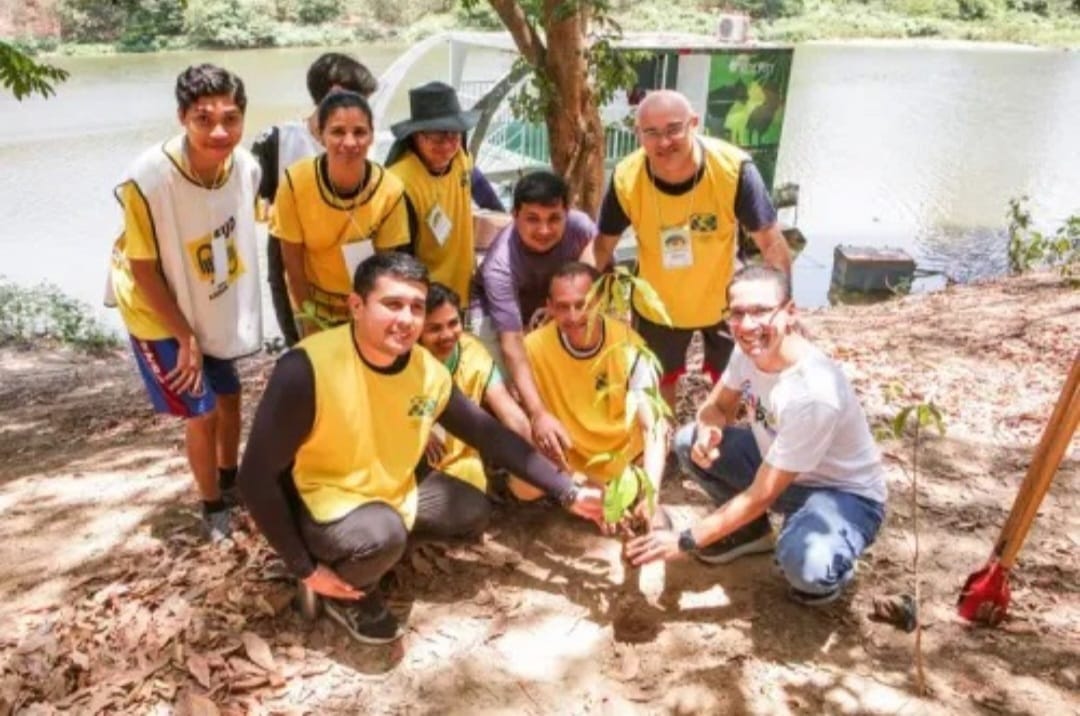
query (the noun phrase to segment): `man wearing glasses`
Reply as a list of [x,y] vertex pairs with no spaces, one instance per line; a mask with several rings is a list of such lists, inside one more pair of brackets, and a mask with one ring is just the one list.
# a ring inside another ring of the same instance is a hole
[[[684,470],[719,504],[719,508],[682,533],[660,530],[632,541],[627,552],[636,564],[692,554],[705,563],[725,564],[741,556],[776,550],[776,561],[789,584],[792,598],[804,604],[817,605],[834,601],[854,576],[856,559],[873,541],[883,520],[886,491],[883,466],[864,413],[841,368],[804,337],[798,325],[786,275],[772,268],[755,266],[737,271],[728,290],[729,320],[738,347],[720,381],[697,412],[696,420],[678,431],[674,447]],[[767,511],[784,515],[780,537],[774,542]],[[735,426],[737,408],[745,399],[750,427]]]
[[766,263],[790,275],[791,256],[777,224],[776,213],[759,172],[745,151],[717,139],[696,136],[699,119],[684,95],[667,89],[649,93],[638,107],[636,129],[641,148],[618,163],[602,205],[593,258],[598,269],[608,264],[621,234],[632,226],[638,242],[639,274],[655,288],[670,318],[670,327],[658,313],[635,296],[635,327],[662,363],[661,393],[674,408],[676,380],[685,372],[686,351],[694,332],[701,329],[705,342],[705,371],[714,382],[725,368],[733,346],[722,318],[727,286],[735,267],[738,224],[747,230],[759,248]]

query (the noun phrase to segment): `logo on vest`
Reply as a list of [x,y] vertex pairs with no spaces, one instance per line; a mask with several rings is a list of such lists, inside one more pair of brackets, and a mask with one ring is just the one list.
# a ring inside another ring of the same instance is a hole
[[608,388],[609,384],[608,374],[604,373],[599,373],[594,380],[594,388],[597,393],[604,391]]
[[414,396],[410,401],[408,412],[408,417],[415,418],[422,418],[434,416],[437,404],[436,398],[422,396]]
[[[188,243],[187,247],[190,263],[194,267],[196,277],[200,280],[211,284],[213,288],[210,296],[211,300],[223,294],[227,289],[246,269],[236,249],[236,217],[230,217],[225,222],[211,233]],[[215,246],[218,242],[224,251],[219,250],[222,261],[226,264],[221,272],[215,271]],[[217,275],[223,275],[225,280],[217,284]]]
[[713,232],[717,230],[718,226],[718,218],[716,214],[712,213],[706,213],[704,214],[691,214],[690,219],[690,229],[694,232]]
[[462,188],[468,187],[470,183],[470,179],[469,172],[465,170],[460,173],[459,183]]

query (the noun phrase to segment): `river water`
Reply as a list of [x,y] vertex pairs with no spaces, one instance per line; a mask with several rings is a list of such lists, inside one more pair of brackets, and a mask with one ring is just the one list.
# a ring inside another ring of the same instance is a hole
[[[1036,221],[1052,226],[1080,208],[1080,53],[974,45],[812,44],[797,47],[776,179],[801,185],[798,224],[810,241],[795,268],[796,301],[805,306],[827,304],[833,249],[838,244],[902,247],[914,255],[922,268],[944,271],[961,280],[1003,273],[1007,265],[1005,215],[1009,198],[1029,194]],[[5,255],[0,273],[22,284],[48,280],[95,307],[112,326],[120,325],[114,314],[99,308],[108,249],[118,226],[119,212],[110,192],[126,164],[144,148],[178,131],[172,88],[176,73],[193,62],[210,61],[229,67],[243,77],[248,88],[247,141],[268,124],[308,112],[304,74],[319,48],[227,52],[176,53],[56,60],[73,74],[52,99],[18,101],[0,96],[0,236]],[[371,45],[350,48],[378,74],[403,50],[401,46]],[[445,78],[446,57],[433,56],[413,73],[414,82]],[[400,119],[407,109],[403,97],[391,105],[389,121]]]

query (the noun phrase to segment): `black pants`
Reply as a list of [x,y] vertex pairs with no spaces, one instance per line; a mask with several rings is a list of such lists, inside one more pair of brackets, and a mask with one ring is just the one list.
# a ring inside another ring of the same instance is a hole
[[281,246],[279,240],[270,235],[267,244],[267,270],[272,302],[276,319],[287,347],[291,347],[299,341],[299,335],[295,322],[288,292]]
[[[368,591],[403,557],[409,533],[398,511],[384,503],[376,502],[360,506],[334,522],[318,524],[302,506],[300,510],[300,529],[309,551],[320,562],[328,565],[345,580],[361,590]],[[414,536],[443,539],[473,536],[480,533],[486,525],[490,516],[490,505],[485,494],[465,482],[439,472],[431,472],[420,482],[416,520],[413,529]]]

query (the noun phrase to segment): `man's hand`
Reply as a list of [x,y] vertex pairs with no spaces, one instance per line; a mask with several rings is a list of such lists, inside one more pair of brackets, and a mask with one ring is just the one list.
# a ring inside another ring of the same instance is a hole
[[315,571],[304,580],[304,584],[315,592],[323,596],[337,599],[352,600],[357,600],[363,597],[364,593],[342,579],[338,574],[328,567],[320,564],[316,567]]
[[170,389],[177,393],[189,392],[193,394],[201,394],[202,386],[202,377],[203,357],[195,335],[191,334],[185,338],[178,338],[179,348],[176,366],[165,377],[166,383]]
[[425,457],[429,465],[433,467],[439,464],[445,455],[446,449],[444,442],[433,431],[429,436],[425,451]]
[[678,558],[683,555],[678,546],[678,534],[670,530],[655,530],[633,540],[627,545],[627,554],[632,564],[637,566],[659,560],[668,561]]
[[542,411],[532,422],[532,430],[534,443],[541,452],[563,469],[567,468],[565,452],[572,444],[568,433],[560,421],[547,411]]
[[722,438],[722,428],[703,424],[698,421],[695,441],[691,449],[691,458],[694,463],[703,469],[708,469],[719,458],[720,452],[719,448]]
[[567,510],[574,514],[594,522],[603,529],[605,524],[603,517],[603,493],[599,488],[583,486],[578,488],[574,501],[567,505]]

